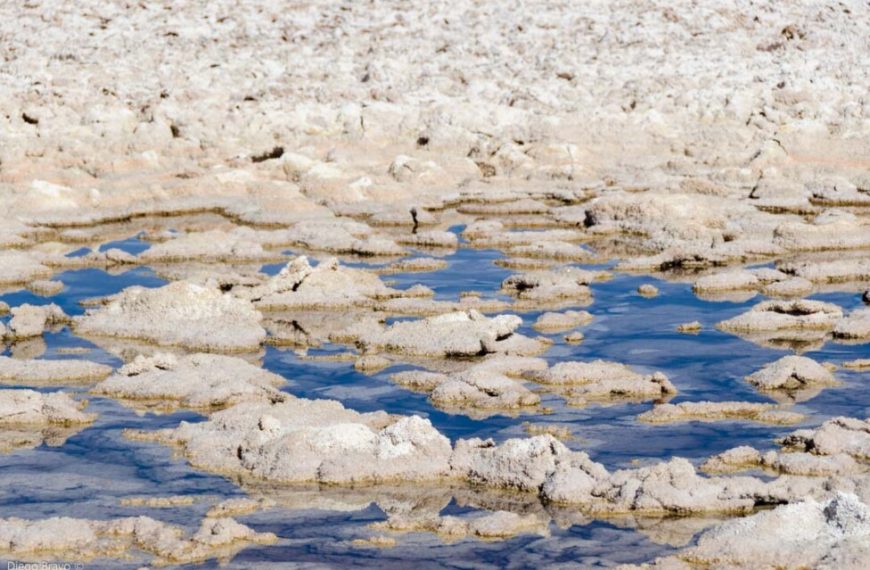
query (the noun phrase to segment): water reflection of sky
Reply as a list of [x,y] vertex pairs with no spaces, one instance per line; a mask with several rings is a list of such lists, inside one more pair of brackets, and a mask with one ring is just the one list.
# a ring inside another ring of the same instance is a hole
[[[0,516],[35,518],[57,515],[102,518],[142,514],[195,529],[208,507],[220,498],[243,495],[241,490],[226,479],[194,470],[165,446],[127,441],[121,434],[127,428],[151,430],[174,426],[180,421],[202,421],[202,416],[192,412],[141,415],[109,399],[91,398],[90,411],[100,414],[94,425],[70,437],[62,447],[44,446],[0,456]],[[634,459],[645,461],[680,456],[699,459],[740,444],[772,449],[774,438],[795,429],[738,422],[688,423],[649,427],[633,419],[652,405],[648,402],[568,408],[556,396],[544,396],[552,415],[508,417],[500,414],[481,421],[437,410],[424,396],[396,386],[387,377],[410,366],[395,366],[370,377],[354,370],[350,362],[313,361],[301,358],[292,350],[267,347],[262,365],[290,380],[287,389],[299,397],[335,399],[356,410],[423,415],[450,438],[491,437],[497,440],[526,435],[520,425],[525,421],[568,425],[576,437],[566,443],[612,468],[627,466]],[[545,356],[549,361],[603,359],[630,364],[643,371],[664,371],[681,392],[674,400],[771,401],[744,382],[744,377],[789,351],[765,348],[714,328],[715,323],[743,312],[763,298],[757,297],[741,302],[710,302],[697,299],[688,285],[617,273],[611,281],[592,284],[594,321],[581,329],[586,339],[579,345],[564,344],[560,335],[550,335],[557,343]],[[609,522],[585,522],[560,528],[551,523],[550,537],[524,536],[496,544],[467,539],[451,545],[423,532],[397,536],[398,546],[391,549],[361,549],[350,544],[350,539],[368,535],[366,524],[385,518],[382,509],[374,502],[368,507],[340,513],[326,508],[277,509],[238,518],[262,531],[272,531],[285,539],[278,545],[245,549],[233,562],[240,567],[283,567],[281,562],[406,569],[410,561],[421,567],[480,568],[531,567],[558,563],[591,566],[644,561],[673,549],[640,532]],[[475,290],[488,297],[499,296],[499,284],[513,272],[493,265],[500,252],[464,248],[444,257],[450,265],[443,271],[383,276],[400,289],[422,282],[435,291],[437,299],[457,300],[461,291]],[[70,315],[82,314],[81,300],[116,293],[132,285],[155,287],[166,283],[145,266],[108,272],[98,269],[69,270],[55,276],[66,285],[60,294],[44,298],[25,290],[6,293],[0,299],[10,305],[57,303]],[[866,390],[867,372],[837,371],[841,385],[823,390],[818,396],[794,408],[807,415],[807,427],[837,415],[860,417],[870,416],[870,390]],[[119,366],[120,359],[64,329],[45,334],[45,358],[84,358]],[[180,494],[201,495],[204,501],[188,507],[166,509],[121,507],[118,500],[135,495],[165,496]],[[829,343],[808,354],[817,360],[835,362],[870,357],[870,346]],[[829,293],[813,296],[851,310],[860,305],[859,294]],[[136,237],[102,245],[138,254],[149,246]],[[677,324],[698,320],[704,327],[697,336],[676,333]],[[661,294],[651,300],[635,293],[641,283],[655,283]],[[442,513],[463,514],[476,509],[451,501]],[[522,333],[537,336],[530,326],[540,312],[527,312]],[[58,348],[89,347],[88,353],[70,355],[58,352]],[[328,344],[310,355],[343,351],[347,348]],[[108,567],[135,568],[137,563],[105,563]],[[275,274],[283,264],[264,266],[267,273]],[[217,567],[215,561],[197,567]]]

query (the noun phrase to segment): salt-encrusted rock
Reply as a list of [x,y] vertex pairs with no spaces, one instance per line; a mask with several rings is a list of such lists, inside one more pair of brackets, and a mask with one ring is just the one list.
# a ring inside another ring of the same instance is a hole
[[678,404],[660,404],[655,406],[650,410],[639,415],[637,420],[653,424],[690,421],[707,421],[734,420],[753,421],[781,425],[788,425],[800,422],[805,416],[796,413],[784,411],[771,404],[743,402],[708,402],[682,402]]
[[203,409],[220,408],[248,401],[268,401],[280,396],[278,389],[287,383],[283,378],[239,358],[212,354],[196,354],[179,357],[164,352],[148,357],[140,355],[93,388],[92,393],[127,401],[135,405],[171,409],[179,407]]
[[749,517],[728,521],[703,533],[695,546],[678,553],[678,558],[703,567],[754,568],[807,568],[855,570],[865,567],[870,553],[870,508],[854,495],[841,493],[823,503],[812,499],[793,504],[780,506],[773,510],[758,513]]
[[398,261],[381,267],[373,268],[371,271],[377,274],[386,275],[401,273],[423,273],[439,271],[447,268],[449,264],[446,260],[434,258],[418,257],[419,258],[403,259]]
[[570,344],[579,344],[585,339],[585,335],[581,332],[578,331],[574,331],[564,336],[564,341]]
[[36,305],[24,304],[10,309],[12,317],[8,324],[6,336],[12,339],[24,339],[42,335],[45,330],[53,326],[67,323],[69,319],[60,307],[54,304],[44,305]]
[[637,291],[640,295],[644,297],[651,298],[657,296],[659,292],[658,288],[651,284],[643,284],[638,287]]
[[702,324],[698,321],[693,321],[691,322],[685,323],[678,325],[677,330],[678,332],[683,333],[692,334],[700,332],[702,328]]
[[838,322],[834,328],[833,333],[835,338],[847,340],[857,340],[870,339],[870,308],[860,308],[853,311],[847,316]]
[[548,347],[548,343],[514,333],[523,321],[516,315],[500,315],[489,319],[475,310],[465,312],[454,312],[418,320],[397,322],[388,327],[374,330],[368,327],[361,332],[357,342],[365,350],[385,351],[411,355],[441,357],[480,356],[491,353],[515,354],[523,356],[541,353]]
[[519,257],[551,259],[566,262],[590,262],[593,258],[593,254],[587,250],[575,244],[558,241],[550,241],[546,240],[532,244],[522,245],[518,245],[511,247],[507,250],[508,254],[515,257]]
[[370,306],[378,300],[400,297],[416,297],[432,295],[425,287],[402,292],[385,286],[377,275],[369,271],[341,266],[334,257],[319,263],[316,267],[312,267],[305,256],[300,256],[291,261],[276,275],[261,285],[232,292],[236,296],[253,301],[256,307],[265,310],[334,309],[358,306]]
[[[569,459],[572,453],[566,446],[551,436],[544,435],[525,439],[509,439],[497,447],[492,440],[482,440],[477,438],[457,441],[451,461],[452,471],[473,483],[502,488],[538,492],[553,472],[561,458]],[[601,465],[593,464],[598,467],[597,472],[603,477],[607,472]]]
[[839,417],[824,422],[819,428],[798,430],[780,440],[781,444],[788,449],[810,452],[821,455],[835,455],[843,453],[862,460],[870,459],[870,419],[862,420],[851,418]]
[[458,237],[450,231],[428,230],[410,234],[402,234],[395,237],[396,243],[417,248],[444,249],[456,249],[458,246]]
[[594,317],[587,311],[566,311],[561,313],[555,312],[547,312],[538,317],[532,327],[541,332],[549,332],[556,333],[568,330],[572,328],[590,323]]
[[785,272],[798,277],[806,279],[814,283],[834,283],[865,282],[870,281],[870,261],[865,258],[841,259],[829,261],[805,262],[793,262],[782,264],[779,268]]
[[[495,298],[486,298],[473,294],[461,294],[459,301],[449,301],[418,297],[407,297],[393,298],[378,302],[374,305],[374,309],[379,312],[390,315],[421,316],[434,316],[451,312],[474,310],[486,314],[503,312],[511,308],[511,303]],[[408,293],[414,293],[410,289]]]
[[859,370],[870,369],[870,359],[858,359],[850,361],[844,362],[841,365],[845,368],[855,370]]
[[223,517],[236,516],[248,514],[261,510],[272,508],[277,503],[269,498],[256,498],[241,497],[227,499],[213,506],[206,514],[207,517]]
[[746,377],[748,382],[761,390],[768,391],[782,390],[791,391],[820,386],[828,386],[835,385],[837,381],[829,370],[812,359],[802,356],[790,355],[782,358],[765,366],[760,370]]
[[250,544],[273,544],[278,538],[272,533],[259,533],[229,518],[205,518],[196,533],[186,535],[181,528],[146,517],[124,518],[105,521],[56,517],[42,520],[28,520],[17,518],[0,519],[0,552],[19,558],[38,556],[61,560],[88,560],[104,557],[116,557],[129,551],[143,551],[151,555],[153,565],[193,563],[215,558],[228,559]]
[[702,277],[695,281],[693,288],[696,293],[742,290],[754,290],[758,288],[759,284],[759,279],[756,275],[749,271],[742,269],[738,270],[716,273]]
[[403,386],[429,394],[432,401],[436,406],[450,410],[456,410],[474,417],[481,417],[481,411],[494,410],[513,410],[535,406],[540,403],[540,397],[526,388],[515,379],[527,371],[547,369],[546,361],[536,358],[493,356],[460,372],[445,374],[417,370],[401,372],[391,376],[392,380]]
[[523,515],[508,511],[497,511],[479,516],[466,517],[450,516],[439,516],[417,517],[398,515],[392,515],[385,521],[372,525],[374,529],[404,532],[432,532],[450,540],[456,540],[468,537],[476,537],[484,539],[504,539],[523,534],[531,534],[548,535],[548,521],[535,514]]
[[27,284],[28,289],[38,295],[47,297],[56,295],[62,291],[65,286],[63,282],[55,280],[34,280]]
[[813,292],[814,286],[812,282],[806,279],[797,277],[787,279],[773,282],[762,286],[761,293],[771,297],[781,297],[785,298],[798,297],[803,297]]
[[428,421],[416,416],[396,417],[380,412],[362,414],[346,409],[336,401],[298,399],[288,395],[283,400],[272,403],[243,403],[215,413],[206,421],[192,424],[183,421],[177,428],[148,433],[130,433],[133,438],[151,440],[179,446],[194,467],[209,471],[277,482],[314,482],[338,484],[428,480],[441,478],[448,473],[451,448],[449,440],[436,431]]
[[731,473],[747,469],[761,468],[783,474],[820,477],[853,474],[867,470],[847,454],[838,454],[826,456],[813,454],[805,452],[796,452],[784,453],[775,451],[761,452],[751,447],[742,446],[725,451],[712,457],[705,461],[701,468],[704,472],[713,473]]
[[532,371],[525,374],[526,379],[548,386],[557,387],[559,392],[565,396],[570,404],[583,405],[589,400],[628,399],[654,399],[665,398],[676,394],[677,390],[664,374],[657,372],[650,375],[643,375],[620,363],[598,360],[586,362],[576,361],[561,362],[544,371]]
[[0,383],[28,386],[35,386],[53,384],[75,383],[101,380],[107,377],[113,371],[110,366],[84,360],[72,359],[46,360],[24,360],[0,356]]
[[31,390],[0,390],[0,426],[7,427],[25,426],[29,427],[85,425],[91,423],[97,415],[84,413],[82,410],[87,406],[87,402],[73,400],[67,393],[59,392],[45,394]]
[[180,346],[188,349],[221,352],[249,351],[258,349],[267,334],[261,324],[262,316],[248,301],[223,293],[217,288],[205,287],[185,282],[175,282],[159,288],[130,287],[109,299],[105,306],[89,309],[85,315],[73,319],[74,330],[79,334],[140,340],[164,346]]
[[41,256],[28,252],[4,248],[0,253],[0,285],[9,285],[26,283],[34,280],[47,278],[51,276],[53,272],[51,268],[41,263]]
[[814,224],[800,223],[785,223],[776,228],[774,235],[774,243],[791,251],[816,251],[853,249],[870,247],[870,231],[867,226],[854,216],[845,212],[831,211],[819,216]]
[[520,300],[538,303],[553,302],[561,299],[586,300],[591,299],[591,293],[587,284],[608,278],[609,274],[605,272],[590,271],[574,268],[562,268],[557,270],[545,271],[535,271],[511,276],[504,280],[501,287],[502,291],[516,296]]
[[271,253],[264,250],[255,230],[245,227],[238,227],[227,232],[219,229],[181,234],[161,243],[154,244],[139,255],[139,259],[146,263],[163,263],[195,260],[209,262],[228,261],[236,263],[247,262],[265,262],[277,260],[284,256],[279,253]]
[[392,361],[380,355],[373,354],[371,355],[364,355],[356,359],[354,363],[354,368],[357,370],[368,374],[375,373],[392,365]]
[[747,312],[719,323],[716,327],[728,331],[744,332],[804,329],[809,330],[832,330],[842,316],[842,310],[836,305],[825,302],[801,299],[793,301],[783,301],[777,300],[765,301],[756,305]]

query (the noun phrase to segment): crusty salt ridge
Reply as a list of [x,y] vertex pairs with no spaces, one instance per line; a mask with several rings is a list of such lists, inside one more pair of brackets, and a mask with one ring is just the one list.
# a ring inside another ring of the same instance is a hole
[[[812,359],[802,356],[788,355],[766,365],[761,369],[745,378],[748,382],[762,391],[772,391],[795,392],[822,386],[831,386],[837,384],[837,380],[827,368]],[[807,398],[801,398],[802,402]]]
[[547,306],[558,305],[564,301],[581,302],[591,302],[591,292],[587,284],[609,278],[609,273],[591,271],[569,267],[556,270],[540,270],[514,275],[504,280],[501,287],[502,291],[516,296],[519,302],[529,306]]
[[454,312],[418,320],[397,322],[388,327],[373,328],[367,327],[359,332],[356,341],[365,350],[385,351],[409,355],[439,357],[481,356],[492,353],[499,353],[529,356],[542,353],[549,347],[549,342],[524,336],[515,332],[523,322],[517,315],[503,315],[487,318],[475,310],[464,312]]
[[179,407],[209,409],[227,406],[246,401],[267,401],[279,397],[279,388],[286,384],[286,379],[236,357],[210,354],[196,354],[180,357],[164,353],[159,353],[151,357],[139,356],[93,388],[92,393],[122,400],[136,406],[172,409]]
[[760,468],[782,474],[820,477],[861,473],[867,472],[869,468],[859,463],[848,454],[840,453],[829,455],[821,455],[805,452],[784,452],[772,451],[762,452],[748,446],[740,446],[711,457],[702,464],[701,469],[708,473],[732,473],[748,469]]
[[591,401],[665,399],[677,394],[677,389],[664,374],[657,372],[650,375],[643,375],[620,363],[596,360],[587,362],[571,361],[560,362],[545,370],[528,372],[524,375],[526,379],[539,383],[564,396],[571,405],[580,406],[585,405]]
[[60,392],[44,394],[29,390],[0,390],[0,453],[10,453],[17,450],[37,448],[43,444],[54,447],[62,446],[68,438],[84,429],[94,421],[96,415],[82,412],[87,402],[73,400],[69,395]]
[[803,415],[778,409],[771,404],[744,402],[682,402],[678,404],[663,403],[655,406],[650,410],[639,415],[637,420],[654,424],[690,421],[703,421],[740,420],[781,425],[788,425],[798,423],[804,419]]
[[248,301],[236,298],[217,289],[184,282],[175,282],[152,290],[137,286],[128,288],[110,299],[104,306],[88,310],[85,315],[73,318],[73,327],[76,333],[85,336],[93,335],[145,341],[160,345],[180,346],[188,349],[221,352],[239,352],[257,350],[267,334],[260,323],[263,316]]
[[719,323],[716,327],[727,331],[744,332],[788,330],[832,330],[843,315],[841,309],[836,305],[818,301],[800,299],[795,301],[765,301],[755,306],[747,312]]
[[541,359],[497,355],[486,359],[462,371],[448,374],[417,370],[401,372],[392,375],[391,379],[401,385],[411,389],[428,393],[433,404],[440,408],[461,413],[477,418],[483,418],[493,413],[517,411],[523,409],[529,410],[540,404],[540,397],[525,387],[517,378],[527,371],[547,369],[547,362]]
[[860,308],[853,311],[848,315],[837,323],[833,331],[834,338],[846,341],[870,341],[870,308]]
[[451,516],[411,517],[393,516],[383,522],[372,525],[373,529],[400,532],[413,532],[426,531],[435,533],[449,540],[459,540],[470,536],[485,539],[504,539],[523,534],[537,534],[543,536],[549,536],[548,520],[534,514],[523,515],[508,511],[497,511],[479,516],[463,517]]
[[142,552],[152,556],[151,563],[157,565],[192,563],[216,558],[227,561],[245,547],[255,544],[271,544],[278,540],[272,533],[259,533],[229,518],[205,518],[197,532],[187,535],[181,528],[146,517],[133,517],[101,521],[60,517],[41,520],[28,520],[17,518],[0,519],[0,551],[23,560],[89,560],[105,557],[117,558]]
[[23,360],[0,356],[0,383],[33,386],[56,384],[77,383],[102,380],[111,374],[112,368],[105,365],[85,360],[70,359],[50,360]]
[[233,294],[241,298],[251,300],[257,308],[266,310],[311,309],[338,309],[357,306],[369,306],[379,300],[398,297],[419,297],[432,295],[428,289],[420,287],[407,291],[401,291],[387,287],[376,274],[365,270],[345,267],[340,265],[337,259],[331,258],[320,263],[312,268],[305,256],[300,256],[288,263],[278,274],[262,284],[249,288],[234,289]]
[[815,568],[829,570],[859,570],[866,567],[866,561],[870,553],[870,507],[853,494],[841,493],[823,502],[810,499],[746,517],[725,522],[703,533],[698,540],[697,545],[684,550],[673,556],[657,560],[652,564],[622,568],[676,570],[702,567],[753,568]]
[[31,427],[52,426],[69,426],[89,424],[95,419],[97,415],[82,412],[87,405],[87,401],[74,401],[67,393],[59,392],[45,394],[31,390],[0,390],[0,426],[7,427],[27,426]]
[[823,423],[819,428],[798,430],[779,441],[785,448],[801,451],[806,451],[821,455],[832,455],[840,453],[845,453],[859,459],[865,460],[870,459],[870,419],[862,420],[851,418],[838,417]]
[[134,432],[132,437],[179,445],[194,467],[222,474],[235,474],[274,482],[367,483],[437,479],[449,474],[450,442],[433,428],[429,421],[416,416],[393,418],[382,412],[363,414],[348,410],[336,401],[298,399],[286,394],[280,401],[261,403],[243,403],[211,415],[209,421],[192,424],[183,421],[177,428],[150,433]]
[[569,311],[571,310],[560,313],[554,312],[547,312],[542,314],[533,324],[533,328],[541,332],[556,333],[563,332],[576,327],[590,323],[593,319],[592,315],[587,311]]
[[18,339],[25,339],[42,335],[48,328],[67,323],[69,319],[60,307],[54,304],[44,305],[36,305],[24,304],[10,309],[12,316],[7,327],[6,338],[11,340]]

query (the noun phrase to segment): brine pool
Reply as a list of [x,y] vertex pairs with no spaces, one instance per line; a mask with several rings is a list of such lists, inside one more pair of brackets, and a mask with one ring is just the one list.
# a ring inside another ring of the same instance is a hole
[[[457,568],[604,567],[620,563],[647,561],[691,543],[693,533],[714,521],[680,519],[660,521],[596,520],[555,512],[548,536],[526,535],[502,541],[471,539],[449,542],[427,533],[397,534],[395,548],[362,548],[351,541],[371,535],[366,525],[386,518],[378,497],[361,490],[349,500],[329,488],[280,501],[277,508],[235,518],[256,530],[273,532],[281,538],[277,545],[249,547],[234,557],[228,567],[267,568],[307,567]],[[303,359],[295,350],[268,346],[261,355],[262,366],[289,379],[287,390],[300,397],[334,399],[355,410],[422,415],[450,439],[473,437],[503,439],[526,436],[523,422],[557,424],[569,427],[574,437],[564,443],[585,452],[611,470],[681,456],[698,461],[739,444],[773,450],[775,438],[799,427],[815,426],[834,416],[867,417],[870,413],[870,373],[839,369],[840,384],[793,408],[807,416],[801,425],[783,427],[743,422],[680,423],[653,426],[637,422],[635,417],[652,406],[651,402],[566,407],[555,395],[545,395],[543,404],[553,410],[549,415],[495,415],[481,420],[437,410],[424,396],[393,384],[387,376],[408,366],[394,366],[371,376],[355,371],[351,362]],[[144,515],[195,530],[214,501],[245,494],[233,481],[194,470],[164,445],[128,441],[121,433],[126,427],[151,430],[203,419],[198,413],[141,414],[111,400],[88,396],[91,411],[99,414],[96,422],[57,447],[47,446],[0,455],[0,517],[39,518],[65,516],[98,519]],[[586,340],[577,345],[563,343],[560,334],[544,357],[549,361],[603,359],[625,363],[644,371],[663,371],[680,391],[672,401],[770,401],[742,379],[790,350],[763,347],[714,328],[716,323],[745,311],[762,297],[739,301],[704,301],[693,295],[690,284],[661,281],[648,277],[615,273],[612,280],[593,284],[592,323],[581,328]],[[514,272],[494,265],[501,252],[462,248],[444,258],[450,266],[438,272],[391,275],[382,278],[401,289],[421,282],[436,291],[436,298],[456,300],[460,292],[472,290],[496,297],[502,280]],[[62,292],[47,298],[22,290],[0,295],[8,305],[57,303],[70,316],[83,313],[83,299],[112,294],[132,285],[156,287],[166,282],[146,266],[115,273],[94,269],[66,271],[54,276],[66,285]],[[4,355],[36,354],[40,358],[83,358],[120,367],[122,360],[64,328],[44,335],[45,345],[4,347]],[[817,360],[835,362],[870,357],[870,344],[845,345],[829,342],[807,354]],[[159,508],[120,506],[121,498],[165,495],[196,495],[204,498],[187,507]],[[442,514],[462,514],[488,505],[448,494],[442,497]],[[828,293],[812,296],[852,310],[861,304],[860,294]],[[93,560],[86,568],[138,568],[142,561]],[[102,245],[137,253],[149,246],[137,237]],[[678,324],[698,320],[704,327],[697,335],[676,333]],[[656,298],[644,298],[635,291],[641,283],[653,283],[661,292]],[[319,355],[348,351],[345,346],[327,345],[307,353]],[[541,312],[526,312],[522,333],[538,335],[530,326]],[[87,392],[89,386],[56,386],[37,390]],[[529,500],[516,501],[519,511],[547,506],[529,506]],[[263,272],[274,273],[284,264],[264,265]],[[209,569],[222,563],[213,560],[196,566]],[[69,347],[87,347],[87,352],[68,354]]]

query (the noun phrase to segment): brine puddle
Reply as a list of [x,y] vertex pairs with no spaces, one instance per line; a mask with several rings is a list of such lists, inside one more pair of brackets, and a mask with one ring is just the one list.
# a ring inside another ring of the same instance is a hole
[[[237,518],[257,530],[274,532],[282,539],[277,545],[246,548],[231,561],[233,567],[280,568],[291,562],[339,567],[420,568],[525,568],[556,564],[598,566],[647,561],[686,545],[694,534],[712,522],[699,519],[653,521],[589,520],[574,512],[550,509],[549,536],[527,535],[496,542],[467,539],[450,543],[428,533],[396,534],[395,548],[361,548],[350,541],[370,535],[367,524],[385,519],[384,500],[361,491],[352,497],[325,491],[282,497],[277,508]],[[56,447],[47,445],[0,455],[0,517],[40,518],[62,516],[99,519],[145,515],[194,530],[216,500],[245,494],[237,485],[223,478],[194,470],[165,446],[127,441],[121,434],[127,428],[152,430],[204,419],[197,413],[140,414],[109,399],[90,397],[90,411],[100,414],[96,422]],[[411,366],[394,366],[371,376],[355,371],[351,362],[317,358],[348,351],[348,346],[328,345],[302,353],[266,346],[260,359],[264,367],[289,379],[287,390],[300,397],[334,399],[355,410],[422,415],[450,439],[473,437],[503,439],[526,436],[524,422],[566,425],[574,436],[564,443],[612,469],[683,456],[697,461],[740,444],[773,450],[775,438],[796,429],[743,422],[683,423],[655,426],[638,423],[634,417],[653,406],[651,402],[567,407],[556,395],[543,396],[548,415],[494,415],[480,420],[438,410],[423,396],[395,385],[388,376]],[[742,378],[791,351],[766,348],[714,329],[716,323],[745,311],[762,297],[739,302],[709,302],[698,299],[688,285],[617,273],[612,280],[592,285],[594,321],[581,329],[586,339],[579,345],[564,344],[560,335],[549,335],[556,343],[543,357],[550,361],[603,359],[621,362],[646,372],[663,371],[681,392],[671,401],[771,401],[748,385]],[[383,276],[398,289],[421,283],[435,290],[437,299],[457,300],[460,292],[473,290],[494,298],[503,279],[514,272],[493,265],[500,252],[462,248],[444,258],[450,265],[442,271]],[[0,295],[8,305],[57,303],[70,315],[82,314],[84,299],[112,294],[132,285],[155,287],[167,282],[146,266],[114,273],[93,269],[66,271],[54,276],[67,286],[57,295],[44,298],[23,290]],[[870,413],[867,373],[838,370],[841,384],[793,407],[808,417],[799,427],[814,426],[833,416],[867,417]],[[38,340],[3,348],[2,354],[30,358],[80,358],[121,366],[121,359],[63,328]],[[502,509],[524,513],[549,508],[527,498],[483,504],[447,494],[429,498],[443,515]],[[817,360],[835,362],[870,357],[868,345],[827,344],[807,354]],[[162,508],[121,506],[123,497],[194,495],[200,499],[189,506]],[[858,294],[836,293],[813,296],[850,310],[861,304]],[[137,252],[148,246],[136,237],[107,245]],[[697,336],[676,333],[678,324],[698,320],[704,327]],[[141,563],[98,560],[87,567],[136,568]],[[661,294],[651,300],[636,294],[641,283],[655,283]],[[530,326],[541,312],[523,312],[523,334],[538,335]],[[40,389],[86,392],[89,386],[60,386]],[[218,560],[196,566],[217,567]],[[273,274],[281,265],[263,267]]]

